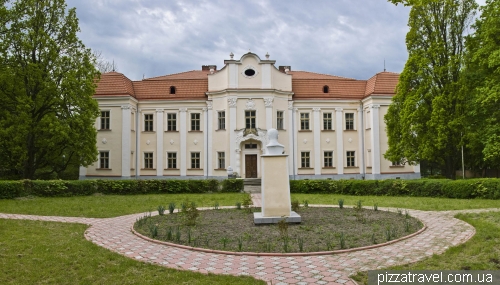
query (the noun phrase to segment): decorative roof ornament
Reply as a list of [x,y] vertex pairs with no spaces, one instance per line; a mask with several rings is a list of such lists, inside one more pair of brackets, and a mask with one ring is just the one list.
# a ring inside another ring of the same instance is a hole
[[269,59],[270,56],[268,52],[267,52],[265,56],[267,60],[268,59]]
[[233,59],[234,57],[234,55],[231,51],[230,56],[230,58]]

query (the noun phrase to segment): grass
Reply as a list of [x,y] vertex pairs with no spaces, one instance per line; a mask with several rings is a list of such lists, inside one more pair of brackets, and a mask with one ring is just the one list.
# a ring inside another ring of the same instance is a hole
[[[422,261],[414,263],[386,268],[388,270],[500,270],[500,235],[500,212],[489,212],[477,214],[459,214],[456,217],[474,226],[476,230],[475,236],[465,243],[461,245],[450,248],[444,254],[436,255]],[[367,272],[361,272],[352,277],[361,284],[367,284]]]
[[373,208],[376,203],[378,207],[388,207],[410,209],[434,211],[456,210],[469,209],[494,208],[500,208],[500,200],[474,199],[454,199],[440,198],[418,197],[405,197],[383,196],[359,196],[332,194],[291,194],[292,198],[301,201],[307,200],[309,204],[323,204],[336,205],[339,199],[343,199],[345,205],[356,205],[361,199],[363,207]]
[[0,284],[191,284],[266,284],[251,277],[240,277],[198,273],[167,268],[134,260],[109,251],[92,243],[84,238],[85,225],[35,221],[17,220],[0,220]]
[[159,205],[167,207],[169,203],[175,202],[177,207],[180,207],[181,203],[187,200],[195,202],[198,207],[212,207],[216,202],[223,206],[234,206],[236,202],[241,201],[249,194],[233,193],[216,193],[212,194],[160,194],[138,195],[100,195],[77,197],[61,197],[51,198],[33,197],[10,200],[0,200],[0,213],[9,213],[39,215],[68,216],[75,217],[105,218],[150,211],[156,211]]

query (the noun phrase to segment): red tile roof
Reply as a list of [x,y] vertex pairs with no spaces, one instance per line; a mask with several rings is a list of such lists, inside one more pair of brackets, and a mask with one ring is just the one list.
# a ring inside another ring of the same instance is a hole
[[390,72],[380,72],[368,80],[366,85],[365,96],[377,94],[379,95],[383,94],[384,95],[394,95],[399,79],[399,74]]
[[[129,95],[141,100],[205,100],[208,89],[208,75],[211,71],[203,70],[195,70],[191,71],[145,79],[141,81],[132,81],[122,74],[117,72],[113,72],[102,74],[96,90],[95,96],[112,96]],[[368,80],[360,80],[324,74],[302,71],[288,71],[292,76],[292,89],[294,93],[294,99],[300,100],[315,99],[351,99],[358,100],[370,95],[390,95],[395,94],[395,90],[399,79],[399,74],[388,72],[380,72]],[[170,94],[170,86],[177,88],[175,94]],[[328,93],[323,92],[323,86],[328,86]]]

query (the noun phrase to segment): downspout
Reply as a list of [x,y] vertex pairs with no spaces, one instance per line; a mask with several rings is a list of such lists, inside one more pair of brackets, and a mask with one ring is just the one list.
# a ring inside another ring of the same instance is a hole
[[362,154],[361,157],[362,157],[361,162],[362,165],[360,166],[362,167],[360,172],[362,176],[362,179],[365,180],[365,175],[366,170],[365,165],[365,131],[364,116],[364,112],[363,103],[361,99],[360,102],[360,107],[361,113],[360,117],[361,121],[361,149]]
[[135,144],[135,178],[138,179],[139,175],[139,168],[138,164],[139,156],[139,110],[138,106],[136,106],[135,125],[135,139],[136,143]]

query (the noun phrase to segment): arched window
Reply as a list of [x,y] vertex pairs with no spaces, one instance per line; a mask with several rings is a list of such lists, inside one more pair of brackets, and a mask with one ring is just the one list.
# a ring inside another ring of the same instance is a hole
[[170,89],[170,94],[176,94],[176,90],[175,86],[171,86]]
[[323,93],[329,93],[329,87],[325,85],[323,88]]

